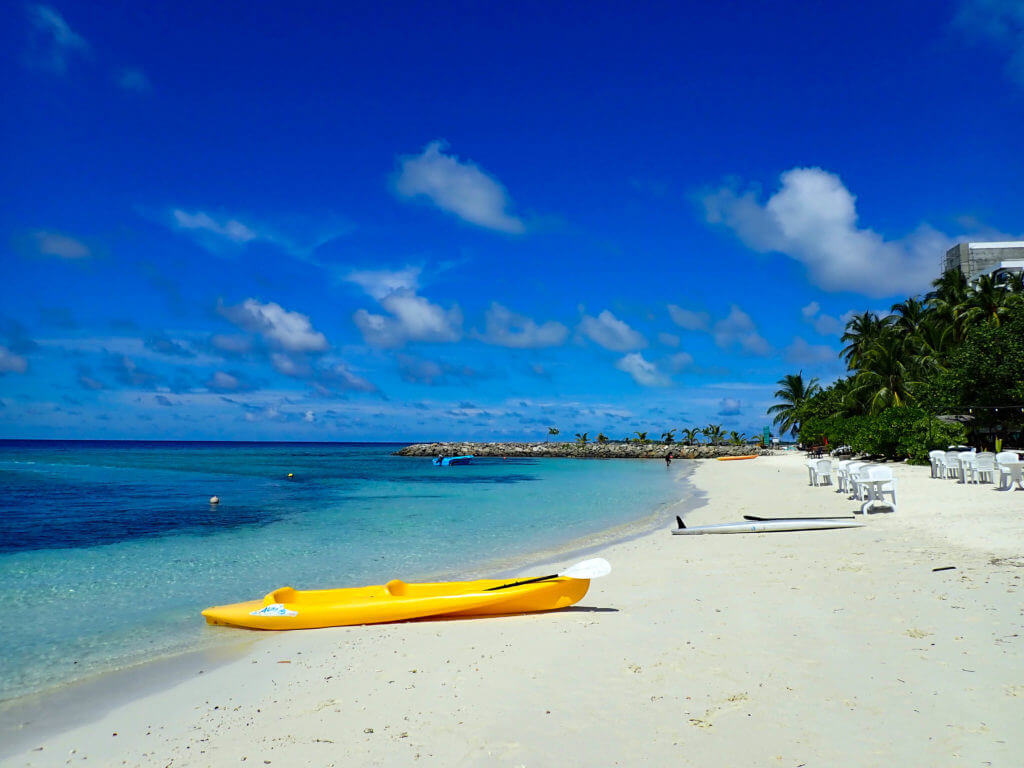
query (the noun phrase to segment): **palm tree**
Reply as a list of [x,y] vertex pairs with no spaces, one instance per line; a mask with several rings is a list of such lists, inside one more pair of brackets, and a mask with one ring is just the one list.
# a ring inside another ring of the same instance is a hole
[[730,432],[730,442],[734,445],[742,445],[746,441],[746,437],[744,433],[740,433],[734,430]]
[[926,294],[926,303],[937,321],[949,327],[952,331],[953,341],[958,343],[965,338],[968,324],[964,305],[967,299],[969,285],[963,273],[958,269],[950,269],[932,283],[934,290]]
[[669,445],[675,442],[675,437],[674,437],[676,430],[672,429],[662,434],[662,440],[664,444]]
[[560,432],[560,431],[557,427],[553,427],[553,426],[548,428],[548,435],[551,436],[557,436]]
[[866,311],[859,315],[856,315],[849,320],[840,341],[849,342],[841,353],[850,369],[857,368],[864,353],[874,342],[891,321],[887,318],[880,318],[873,312]]
[[576,442],[581,445],[585,445],[588,441],[588,437],[589,433],[586,432],[582,433],[575,433]]
[[1007,287],[996,282],[991,275],[982,275],[970,288],[964,305],[966,310],[966,320],[971,323],[990,321],[996,326],[1000,325],[1001,318],[1009,312],[1010,308],[1009,302],[1010,294]]
[[596,439],[596,442],[601,443],[607,443],[610,439],[605,435],[603,433],[599,433]]
[[778,427],[781,435],[788,431],[795,434],[799,432],[799,425],[802,418],[800,411],[802,405],[821,390],[817,378],[811,378],[810,382],[804,383],[802,371],[795,375],[791,374],[785,376],[776,383],[781,387],[773,395],[784,402],[771,406],[767,411],[769,415],[774,414],[773,424]]
[[637,435],[636,441],[641,443],[645,443],[648,441],[647,436],[647,431],[643,432],[638,431],[634,433]]
[[866,354],[861,369],[854,378],[852,394],[866,404],[869,413],[877,413],[889,407],[898,407],[904,405],[913,398],[913,388],[917,381],[917,376],[906,353],[903,340],[897,334],[885,334]]
[[908,298],[907,300],[892,305],[891,310],[894,314],[892,325],[908,336],[912,336],[918,333],[927,316],[927,306],[916,298]]
[[697,428],[685,428],[681,430],[681,434],[684,444],[688,445],[692,445],[696,443],[701,432],[701,430]]
[[709,438],[709,442],[713,445],[718,445],[724,436],[724,433],[720,424],[710,424],[701,430],[703,434]]

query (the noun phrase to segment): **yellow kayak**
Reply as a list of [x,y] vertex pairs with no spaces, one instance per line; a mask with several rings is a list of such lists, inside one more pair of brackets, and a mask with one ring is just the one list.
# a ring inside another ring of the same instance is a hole
[[756,453],[751,455],[729,456],[717,457],[717,460],[722,461],[731,461],[742,460],[755,459],[759,457]]
[[[462,582],[408,583],[396,579],[384,585],[325,590],[302,591],[289,587],[280,588],[266,595],[263,599],[209,608],[201,612],[209,624],[269,630],[304,629],[402,621],[421,618],[502,615],[559,609],[575,604],[587,593],[591,578],[572,578],[573,569],[597,560],[576,565],[565,574],[525,580],[483,580]],[[592,579],[607,572],[611,568],[602,560],[607,570],[599,574],[591,567]]]

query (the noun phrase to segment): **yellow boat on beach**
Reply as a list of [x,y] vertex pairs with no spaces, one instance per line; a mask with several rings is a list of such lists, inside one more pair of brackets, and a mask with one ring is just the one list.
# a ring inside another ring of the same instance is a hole
[[263,599],[207,608],[201,613],[209,624],[268,630],[305,629],[404,621],[418,618],[489,616],[553,610],[573,605],[587,593],[591,579],[609,572],[610,568],[606,561],[599,558],[574,565],[566,573],[521,580],[483,580],[462,582],[408,583],[397,579],[382,585],[337,589],[301,591],[287,586],[270,592]]
[[754,459],[758,458],[758,454],[750,454],[752,455],[730,456],[717,457],[717,460],[722,461],[730,461],[743,460]]

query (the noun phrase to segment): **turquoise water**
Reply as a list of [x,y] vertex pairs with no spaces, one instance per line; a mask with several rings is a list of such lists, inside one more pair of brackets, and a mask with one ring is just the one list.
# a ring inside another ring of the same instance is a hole
[[[237,638],[237,631],[207,626],[198,612],[209,605],[253,599],[286,584],[305,590],[383,582],[393,578],[488,576],[480,570],[640,519],[679,496],[679,487],[660,461],[480,460],[469,466],[434,467],[429,460],[391,456],[395,444],[294,444],[147,443],[0,441],[0,572],[6,617],[0,632],[0,702],[106,670]],[[223,500],[215,508],[207,502],[214,493]]]

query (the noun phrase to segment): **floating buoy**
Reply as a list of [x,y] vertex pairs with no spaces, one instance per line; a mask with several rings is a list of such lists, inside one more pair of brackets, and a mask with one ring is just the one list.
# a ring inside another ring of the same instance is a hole
[[290,478],[292,478],[294,476],[293,473],[288,473],[287,477]]
[[212,506],[213,505],[219,504],[220,500],[218,496],[215,495],[210,498],[209,502]]

